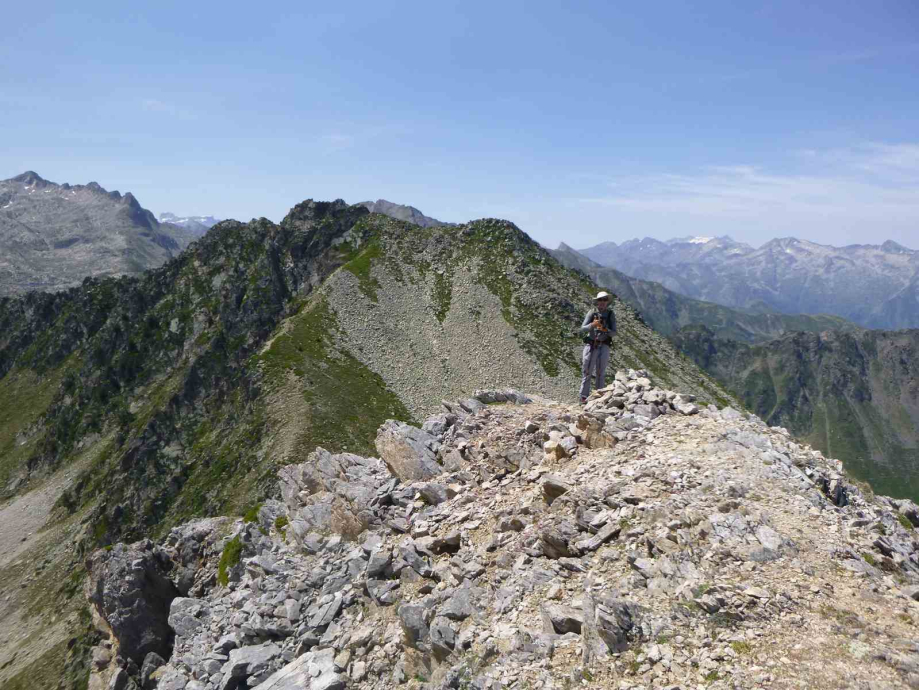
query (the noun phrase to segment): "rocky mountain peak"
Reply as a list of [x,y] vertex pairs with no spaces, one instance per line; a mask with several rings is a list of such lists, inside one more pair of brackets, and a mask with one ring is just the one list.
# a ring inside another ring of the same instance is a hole
[[160,223],[131,193],[109,192],[94,181],[86,185],[55,184],[29,171],[9,180],[0,181],[0,295],[17,294],[31,290],[61,290],[80,284],[86,277],[132,274],[161,265],[203,233]]
[[396,204],[381,198],[374,202],[369,201],[361,202],[357,205],[363,206],[368,209],[371,213],[377,213],[408,222],[423,227],[430,227],[449,226],[454,224],[443,222],[425,215],[419,210],[412,206]]
[[248,687],[254,690],[415,688],[421,690],[473,688],[821,687],[829,675],[865,687],[913,687],[919,680],[919,656],[912,641],[919,612],[919,545],[912,535],[919,522],[919,505],[864,494],[848,481],[839,463],[791,440],[786,431],[730,408],[698,407],[691,396],[658,388],[645,370],[622,370],[581,409],[508,389],[484,390],[444,406],[419,426],[387,420],[378,430],[375,457],[315,449],[304,461],[278,470],[278,498],[266,501],[242,519],[210,518],[175,527],[158,544],[148,541],[97,551],[88,558],[90,599],[112,636],[94,654],[93,687],[155,687],[160,690]]
[[308,199],[293,207],[281,222],[282,225],[292,225],[298,223],[315,223],[327,219],[340,219],[348,215],[358,217],[367,213],[366,209],[358,208],[348,204],[343,199],[337,199],[331,202]]
[[27,186],[44,186],[48,184],[48,181],[43,179],[43,178],[33,171],[27,171],[10,179],[10,181],[21,183]]
[[880,247],[881,250],[889,253],[898,254],[911,254],[915,253],[915,250],[910,249],[892,240],[886,240]]

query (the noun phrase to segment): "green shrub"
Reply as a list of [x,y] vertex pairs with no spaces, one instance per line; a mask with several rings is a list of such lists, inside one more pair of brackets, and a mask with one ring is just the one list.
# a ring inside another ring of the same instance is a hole
[[218,583],[223,586],[227,586],[229,582],[229,571],[240,562],[242,551],[242,543],[237,535],[225,545],[219,562],[218,571]]
[[753,650],[750,644],[744,641],[735,641],[730,644],[732,648],[737,654],[741,654],[743,655],[748,654]]
[[244,522],[249,523],[256,522],[258,519],[258,515],[259,511],[263,505],[262,503],[258,503],[251,507],[243,513],[243,518]]
[[898,513],[896,516],[898,521],[902,526],[908,530],[913,530],[916,528],[909,519],[908,517],[902,514]]

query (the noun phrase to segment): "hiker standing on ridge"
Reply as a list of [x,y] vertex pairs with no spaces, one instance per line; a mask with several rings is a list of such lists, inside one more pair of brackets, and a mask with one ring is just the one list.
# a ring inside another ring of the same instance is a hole
[[580,391],[580,403],[585,403],[590,392],[592,376],[596,375],[596,388],[601,389],[605,384],[604,378],[606,368],[609,361],[612,338],[616,331],[616,323],[613,311],[609,306],[610,296],[607,292],[601,291],[594,300],[595,308],[588,312],[585,317],[580,329],[585,344],[583,349],[582,360],[582,381]]

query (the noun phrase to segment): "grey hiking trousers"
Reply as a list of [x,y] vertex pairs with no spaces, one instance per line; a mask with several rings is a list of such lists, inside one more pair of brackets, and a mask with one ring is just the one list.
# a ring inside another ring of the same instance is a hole
[[589,344],[584,345],[582,356],[582,379],[580,391],[580,397],[585,398],[589,395],[591,387],[591,379],[596,375],[596,389],[604,388],[605,382],[605,371],[609,361],[610,355],[610,347],[609,343],[597,344],[593,350]]

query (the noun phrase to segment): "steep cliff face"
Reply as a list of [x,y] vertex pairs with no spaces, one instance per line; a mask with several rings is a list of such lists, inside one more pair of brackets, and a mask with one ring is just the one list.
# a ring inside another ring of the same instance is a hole
[[84,185],[54,184],[31,171],[0,182],[0,296],[18,294],[31,290],[61,290],[79,285],[85,277],[133,275],[160,265],[175,256],[202,233],[159,221],[129,193],[108,192],[96,183]]
[[716,338],[707,328],[686,328],[673,339],[680,350],[734,391],[748,407],[769,423],[785,426],[794,434],[844,462],[853,476],[869,482],[876,491],[894,496],[919,498],[919,349],[919,331],[866,331],[793,334],[756,347]]
[[[443,397],[455,397],[499,382],[562,398],[575,396],[580,342],[575,331],[596,287],[559,264],[510,223],[488,219],[457,227],[420,228],[343,203],[303,202],[277,225],[265,220],[220,223],[179,257],[138,277],[86,280],[78,289],[0,300],[0,488],[6,501],[0,521],[29,519],[23,534],[0,530],[0,578],[16,584],[15,595],[0,603],[0,619],[22,623],[3,644],[0,683],[24,670],[65,667],[67,683],[82,676],[90,634],[77,593],[84,575],[83,556],[96,547],[165,533],[175,525],[196,516],[241,513],[276,490],[276,468],[300,460],[319,445],[334,452],[372,453],[376,428],[386,419],[412,421],[435,409]],[[657,371],[663,382],[715,402],[731,397],[639,320],[627,305],[616,303],[620,329],[613,364]]]

